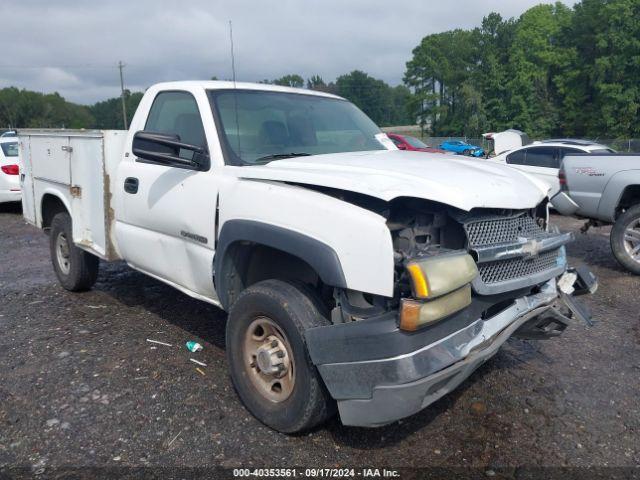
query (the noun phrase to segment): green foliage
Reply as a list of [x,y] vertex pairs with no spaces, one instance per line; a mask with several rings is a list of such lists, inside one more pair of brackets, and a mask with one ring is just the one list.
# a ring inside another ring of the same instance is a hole
[[560,42],[561,33],[571,22],[571,11],[560,2],[554,5],[539,5],[530,9],[520,17],[511,46],[509,60],[511,75],[507,85],[510,92],[510,108],[514,127],[524,129],[533,137],[562,134],[559,128],[560,120],[560,100],[554,79],[566,68],[569,58],[568,48]]
[[583,0],[571,10],[562,3],[538,5],[528,10],[518,19],[503,20],[499,14],[493,13],[484,18],[481,26],[471,31],[455,30],[426,36],[413,51],[413,58],[407,63],[404,82],[413,91],[409,103],[410,111],[423,127],[435,135],[465,134],[473,137],[487,131],[518,127],[533,137],[555,136],[632,137],[640,133],[640,39],[640,0]]
[[575,9],[571,23],[566,32],[566,40],[571,46],[571,57],[568,67],[558,78],[558,83],[564,94],[563,107],[568,110],[565,128],[575,135],[596,135],[613,137],[636,136],[640,133],[640,88],[638,84],[640,72],[640,3],[636,0],[583,0]]
[[[25,90],[20,90],[14,87],[0,89],[0,128],[69,128],[73,129],[84,128],[117,129],[123,129],[122,105],[120,97],[99,102],[92,106],[79,105],[67,101],[57,93],[46,94]],[[139,92],[131,93],[125,90],[128,120],[129,124],[144,93]]]
[[93,124],[93,118],[88,108],[84,106],[71,103],[64,100],[58,93],[46,94],[23,90],[13,87],[9,87],[0,90],[0,126],[15,128],[84,128]]
[[311,90],[325,91],[328,87],[322,77],[318,75],[315,75],[307,79],[307,88]]
[[367,114],[374,122],[381,126],[396,125],[404,125],[412,122],[405,108],[410,96],[409,90],[403,86],[392,88],[382,80],[376,79],[361,71],[356,70],[350,73],[337,78],[335,84],[335,93],[351,101]]
[[276,85],[291,87],[298,88],[302,88],[304,85],[304,79],[300,75],[294,74],[289,74],[282,77],[271,82]]
[[[116,97],[103,101],[97,103],[90,107],[89,109],[94,118],[93,127],[101,129],[124,129],[122,106],[122,101],[120,97]],[[143,92],[136,92],[132,93],[125,89],[125,101],[127,114],[128,124],[130,124],[137,107],[143,96]]]

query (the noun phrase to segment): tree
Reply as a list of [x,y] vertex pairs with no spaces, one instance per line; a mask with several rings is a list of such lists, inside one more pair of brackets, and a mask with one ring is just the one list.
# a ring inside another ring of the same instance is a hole
[[407,90],[401,88],[395,92],[390,86],[381,80],[376,79],[361,71],[357,70],[339,77],[335,81],[337,94],[351,101],[361,109],[376,123],[383,126],[401,123],[406,123],[408,118],[405,105],[398,105],[407,101]]
[[472,83],[479,92],[486,121],[484,129],[497,131],[512,128],[512,121],[509,108],[510,91],[507,86],[511,73],[509,61],[509,54],[517,22],[512,19],[504,21],[498,13],[491,13],[483,19],[481,26],[474,31],[474,42],[477,46],[477,57],[473,77],[476,81]]
[[516,27],[509,57],[511,77],[507,84],[511,94],[509,103],[514,127],[524,130],[530,135],[536,137],[560,134],[560,99],[555,77],[566,68],[570,60],[570,52],[560,41],[562,32],[571,22],[571,10],[563,4],[558,2],[554,5],[539,5],[530,9],[521,16]]
[[300,75],[294,74],[289,74],[275,80],[274,79],[272,83],[276,85],[285,86],[289,87],[300,88],[304,87],[304,79]]
[[640,3],[636,0],[584,0],[575,6],[575,12],[570,23],[565,29],[563,41],[570,47],[571,57],[568,67],[557,77],[557,84],[563,96],[563,129],[573,135],[600,137],[632,137],[640,134],[640,88],[637,80],[640,75],[640,25],[637,20],[640,16]]
[[[97,103],[89,108],[95,120],[93,124],[94,128],[105,129],[124,129],[122,114],[122,106],[120,97],[115,97]],[[128,124],[130,124],[134,114],[143,95],[142,91],[132,93],[128,90],[125,90],[125,101],[128,120]]]
[[0,126],[15,128],[88,128],[93,124],[93,117],[87,107],[68,102],[57,93],[47,94],[23,90],[13,87],[9,87],[0,90]]
[[460,93],[463,85],[470,77],[475,67],[476,59],[475,39],[473,32],[460,29],[431,35],[424,38],[419,46],[413,50],[413,59],[407,63],[407,70],[404,77],[405,84],[413,89],[415,97],[410,103],[411,112],[423,127],[428,128],[433,133],[446,135],[453,132],[459,132],[464,126],[464,111],[460,106]]

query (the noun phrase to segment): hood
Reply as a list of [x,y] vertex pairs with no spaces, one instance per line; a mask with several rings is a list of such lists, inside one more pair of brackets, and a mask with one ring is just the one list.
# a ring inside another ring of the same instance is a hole
[[519,171],[503,165],[456,156],[406,151],[382,151],[354,152],[320,155],[273,161],[266,165],[239,167],[239,178],[269,180],[321,186],[360,193],[388,201],[400,197],[415,197],[447,204],[466,211],[476,208],[526,209],[536,206],[546,196],[546,192]]

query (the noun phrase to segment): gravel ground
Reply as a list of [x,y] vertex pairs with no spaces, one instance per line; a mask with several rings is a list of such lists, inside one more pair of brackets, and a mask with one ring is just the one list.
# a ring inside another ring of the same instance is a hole
[[[296,466],[479,467],[487,471],[522,466],[639,466],[640,458],[639,430],[640,338],[638,299],[640,280],[622,270],[610,254],[607,228],[593,229],[568,248],[572,264],[588,264],[600,279],[600,290],[587,301],[598,323],[592,328],[575,325],[560,338],[543,342],[512,340],[455,392],[409,419],[378,429],[344,428],[336,419],[307,435],[285,436],[263,426],[242,407],[227,376],[224,339],[225,313],[119,264],[102,264],[98,281],[92,292],[72,294],[58,286],[49,262],[48,237],[23,222],[18,207],[0,206],[0,470],[19,466],[36,473],[62,467],[181,466]],[[561,229],[577,231],[582,222],[555,216]],[[204,345],[204,351],[190,355],[183,343],[193,338]],[[207,363],[204,376],[196,371],[191,356]],[[173,348],[147,343],[146,338],[171,343]]]

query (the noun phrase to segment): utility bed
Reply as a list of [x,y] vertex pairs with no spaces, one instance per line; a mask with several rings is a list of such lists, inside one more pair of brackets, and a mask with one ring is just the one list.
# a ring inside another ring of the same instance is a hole
[[18,131],[23,167],[21,174],[23,194],[23,213],[26,220],[37,227],[42,227],[43,221],[40,209],[35,207],[48,199],[44,196],[50,194],[51,201],[62,201],[73,218],[73,241],[81,248],[107,260],[119,259],[113,236],[113,192],[116,179],[116,168],[121,159],[127,132],[115,130],[83,130],[23,129]]

